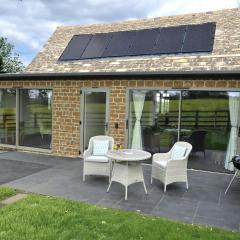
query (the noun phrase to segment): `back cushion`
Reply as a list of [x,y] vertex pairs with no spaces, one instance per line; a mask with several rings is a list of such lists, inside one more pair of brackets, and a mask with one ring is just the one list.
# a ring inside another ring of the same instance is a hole
[[109,141],[107,140],[93,140],[93,155],[98,156],[102,156],[106,154],[109,149]]
[[187,150],[187,148],[182,146],[176,145],[175,145],[172,150],[171,156],[171,160],[179,160],[177,159],[182,158],[184,157]]

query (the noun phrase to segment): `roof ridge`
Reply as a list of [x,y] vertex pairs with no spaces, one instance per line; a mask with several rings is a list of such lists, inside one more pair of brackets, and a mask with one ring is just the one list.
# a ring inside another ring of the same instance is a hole
[[170,18],[172,19],[182,17],[201,15],[208,14],[206,15],[213,14],[211,15],[215,14],[229,12],[236,11],[240,11],[240,7],[236,8],[233,8],[217,10],[204,12],[200,12],[188,13],[173,15],[163,16],[155,17],[130,19],[126,20],[119,20],[111,22],[91,23],[84,24],[70,25],[63,25],[57,26],[57,28],[68,29],[80,27],[85,28],[91,27],[106,26],[106,27],[109,26],[118,24],[120,25],[124,25],[128,23],[134,23],[149,22],[153,21],[152,22],[166,19]]

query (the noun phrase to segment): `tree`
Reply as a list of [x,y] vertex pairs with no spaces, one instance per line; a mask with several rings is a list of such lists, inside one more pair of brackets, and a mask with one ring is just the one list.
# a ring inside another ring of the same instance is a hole
[[0,73],[14,73],[23,71],[24,67],[22,63],[19,58],[19,56],[14,50],[14,46],[6,40],[8,39],[0,36]]

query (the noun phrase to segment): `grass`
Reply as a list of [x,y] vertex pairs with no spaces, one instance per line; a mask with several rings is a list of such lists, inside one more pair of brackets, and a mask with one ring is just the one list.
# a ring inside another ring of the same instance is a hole
[[0,240],[20,240],[24,239],[33,240],[47,240],[94,239],[122,239],[143,239],[152,240],[150,239],[173,240],[181,239],[188,240],[210,240],[240,240],[240,234],[237,232],[232,232],[219,229],[193,225],[176,222],[160,218],[142,215],[136,213],[119,210],[108,209],[97,206],[79,202],[44,196],[30,194],[27,198],[12,205],[0,209]]
[[0,187],[0,200],[2,200],[8,197],[13,196],[16,192],[15,190],[7,187]]

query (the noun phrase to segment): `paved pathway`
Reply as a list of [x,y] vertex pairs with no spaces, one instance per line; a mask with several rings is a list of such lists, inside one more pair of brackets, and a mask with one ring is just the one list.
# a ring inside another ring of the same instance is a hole
[[[225,189],[231,177],[230,175],[193,171],[189,171],[189,190],[187,191],[184,184],[178,183],[169,185],[165,194],[163,192],[163,185],[157,181],[150,185],[150,167],[144,167],[144,174],[149,195],[145,195],[144,190],[141,183],[130,186],[129,189],[128,200],[124,201],[124,187],[117,183],[113,183],[111,191],[107,194],[108,179],[103,177],[86,177],[86,182],[82,182],[82,161],[78,159],[63,158],[37,154],[11,152],[0,154],[0,169],[5,172],[6,178],[4,185],[31,192],[55,196],[59,196],[75,200],[79,200],[114,208],[120,208],[145,213],[196,224],[202,224],[240,231],[240,179],[234,183],[226,196],[224,193]],[[16,163],[20,167],[22,163],[27,169],[28,164],[33,171],[28,171],[27,175],[16,174],[12,180],[10,175],[13,174],[11,166],[15,166]],[[20,176],[16,180],[16,175]],[[1,169],[4,165],[5,169]]]

